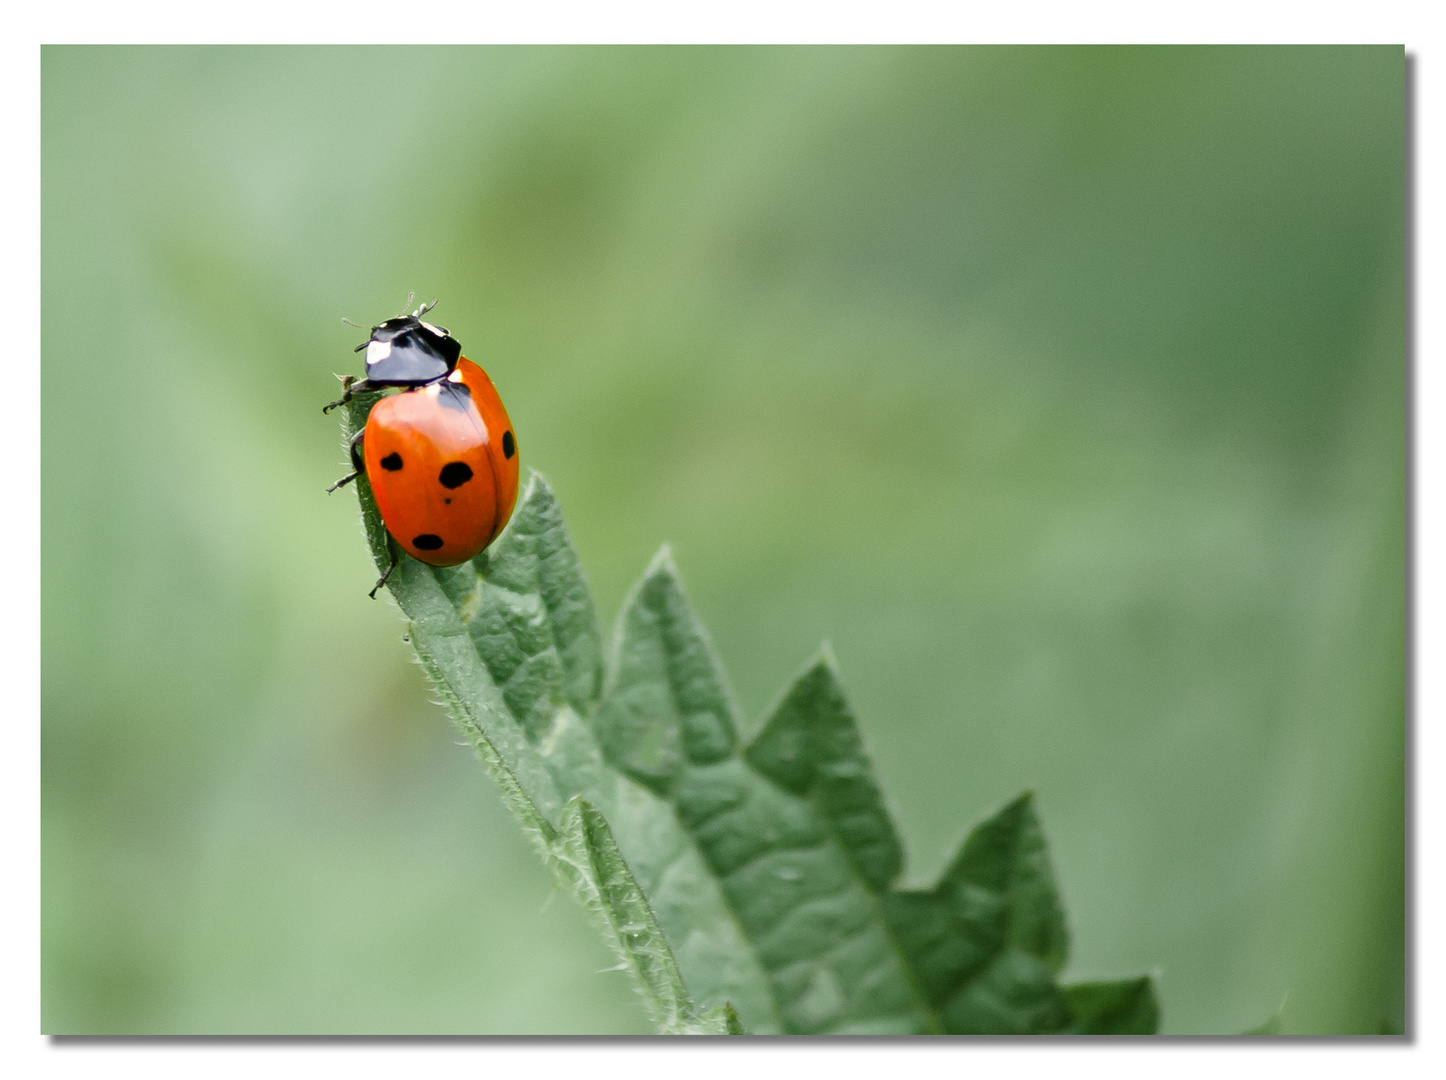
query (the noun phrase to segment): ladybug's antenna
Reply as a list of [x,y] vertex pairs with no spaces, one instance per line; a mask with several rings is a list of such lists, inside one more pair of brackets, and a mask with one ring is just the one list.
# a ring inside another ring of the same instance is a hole
[[415,291],[409,291],[408,299],[404,305],[403,312],[399,314],[404,314],[407,308],[409,308],[415,296]]
[[369,327],[363,326],[354,322],[346,317],[342,317],[341,321],[346,325],[359,329],[372,329]]
[[413,318],[419,318],[437,306],[438,301],[435,297],[430,303],[426,303],[419,307],[413,314]]

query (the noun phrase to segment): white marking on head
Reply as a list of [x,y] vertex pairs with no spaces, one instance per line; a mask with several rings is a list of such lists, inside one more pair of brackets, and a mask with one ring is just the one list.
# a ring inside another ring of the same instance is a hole
[[449,336],[446,330],[423,321],[419,325],[437,336],[445,338]]
[[388,341],[379,341],[373,340],[368,345],[366,356],[366,363],[369,367],[386,359],[392,351],[392,344]]

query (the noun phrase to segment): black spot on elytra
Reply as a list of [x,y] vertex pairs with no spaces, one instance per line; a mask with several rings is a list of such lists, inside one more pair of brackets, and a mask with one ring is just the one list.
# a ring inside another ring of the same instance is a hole
[[515,442],[511,430],[505,432],[502,441],[502,446],[505,459],[509,459],[515,454]]
[[397,471],[403,469],[403,461],[401,457],[398,453],[394,452],[381,459],[380,463],[385,470],[392,471]]
[[421,550],[428,551],[437,550],[443,546],[443,539],[434,534],[422,534],[415,537],[412,542],[413,546]]
[[455,489],[470,480],[474,474],[470,467],[465,462],[456,461],[445,464],[440,472],[439,479],[443,486],[449,489]]

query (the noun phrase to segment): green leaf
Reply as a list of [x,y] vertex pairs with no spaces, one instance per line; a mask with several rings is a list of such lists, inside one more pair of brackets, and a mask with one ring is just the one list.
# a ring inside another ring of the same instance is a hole
[[1108,1035],[1152,1035],[1158,1030],[1159,1012],[1151,978],[1144,976],[1139,978],[1105,982],[1079,983],[1063,987],[1072,1018],[1067,1030],[1077,1034]]
[[[539,852],[579,896],[628,970],[658,1030],[668,1033],[724,1034],[742,1031],[736,1014],[724,1006],[702,1012],[690,1000],[668,944],[603,815],[574,790],[560,794],[570,780],[585,780],[600,757],[573,706],[588,708],[597,691],[600,669],[595,614],[573,552],[545,483],[533,480],[507,531],[483,558],[463,567],[434,569],[403,555],[391,580],[392,593],[411,622],[410,636],[422,664],[453,719],[476,750]],[[356,482],[364,527],[379,572],[391,563],[388,542],[364,476]],[[347,435],[360,428],[375,397],[355,399],[344,412]],[[610,796],[605,774],[585,788]],[[539,744],[539,716],[548,720],[546,744]],[[488,583],[484,605],[482,568],[500,583]]]
[[[713,651],[689,607],[666,549],[656,558],[620,615],[613,667],[596,728],[606,759],[667,804],[719,891],[761,979],[761,992],[734,1003],[749,1030],[800,1033],[912,1033],[931,1029],[921,995],[888,928],[878,899],[880,883],[898,869],[877,857],[896,842],[827,661],[816,662],[785,697],[755,744],[743,752],[737,744],[734,710]],[[714,991],[708,970],[689,971],[685,975],[706,1001]]]
[[648,904],[622,856],[603,816],[579,796],[572,798],[564,809],[563,826],[556,848],[564,877],[571,883],[634,978],[656,1027],[664,1033],[695,1034],[728,1034],[738,1027],[737,1018],[728,1007],[699,1017],[690,1000],[670,950]]
[[957,856],[932,891],[899,891],[887,897],[886,908],[895,933],[918,974],[929,1001],[946,1031],[970,1034],[1000,1033],[1027,1034],[1065,1030],[1070,1022],[1070,1007],[1054,979],[1068,952],[1068,935],[1030,793],[1024,794],[971,831]]
[[[593,914],[660,1031],[702,1033],[899,1034],[1147,1033],[1157,1029],[1158,1007],[1150,978],[1060,987],[1056,980],[1069,950],[1064,916],[1031,795],[1025,794],[975,828],[933,890],[897,890],[904,854],[829,654],[823,651],[784,693],[751,743],[740,741],[738,714],[714,651],[688,600],[665,547],[624,603],[606,665],[593,602],[551,489],[534,473],[503,535],[471,563],[439,570],[402,555],[389,588],[411,624],[411,640],[436,690],[538,848]],[[380,571],[390,563],[387,539],[364,478],[357,482],[365,532]],[[363,423],[371,401],[357,398],[344,413],[349,430]]]

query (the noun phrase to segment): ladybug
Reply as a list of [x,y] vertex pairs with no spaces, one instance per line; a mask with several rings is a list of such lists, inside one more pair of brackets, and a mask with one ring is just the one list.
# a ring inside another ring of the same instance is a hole
[[347,402],[357,393],[397,387],[403,392],[383,398],[372,407],[364,428],[351,439],[350,452],[354,470],[327,490],[331,492],[364,475],[368,478],[380,513],[392,541],[392,562],[370,593],[373,598],[399,564],[398,546],[423,563],[441,567],[457,565],[474,557],[495,539],[510,518],[518,492],[519,464],[516,440],[505,407],[485,370],[461,355],[460,344],[444,329],[421,320],[436,301],[371,328],[370,338],[355,350],[366,350],[366,377],[343,377],[343,398],[324,406],[323,413]]

